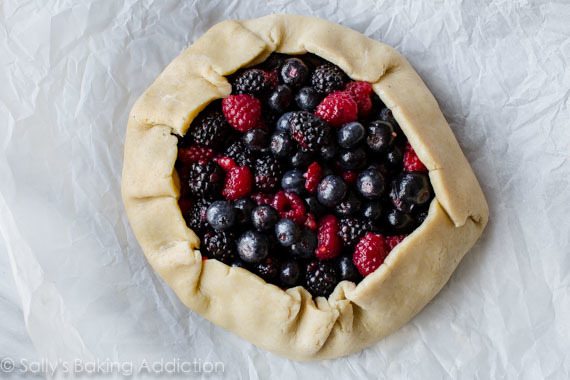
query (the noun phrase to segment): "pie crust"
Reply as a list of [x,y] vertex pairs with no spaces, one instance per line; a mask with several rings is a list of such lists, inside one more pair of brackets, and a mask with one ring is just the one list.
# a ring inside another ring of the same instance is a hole
[[[376,342],[405,324],[433,298],[448,280],[463,256],[480,236],[488,220],[488,207],[479,184],[433,96],[409,63],[392,48],[345,27],[316,18],[290,15],[272,15],[247,21],[225,21],[214,26],[171,63],[137,101],[130,113],[126,136],[122,188],[122,195],[131,226],[151,266],[175,292],[185,305],[216,324],[237,334],[258,346],[286,357],[302,360],[332,358],[356,352]],[[184,135],[194,117],[210,102],[229,95],[232,87],[224,77],[241,68],[262,62],[272,52],[291,54],[313,53],[339,66],[353,79],[372,83],[374,90],[392,112],[419,157],[428,169],[435,194],[426,221],[392,251],[383,265],[357,285],[342,281],[329,298],[314,298],[301,286],[285,291],[264,281],[247,270],[228,266],[215,260],[202,261],[197,235],[187,227],[177,203],[180,185],[174,166],[177,155],[177,135]]]

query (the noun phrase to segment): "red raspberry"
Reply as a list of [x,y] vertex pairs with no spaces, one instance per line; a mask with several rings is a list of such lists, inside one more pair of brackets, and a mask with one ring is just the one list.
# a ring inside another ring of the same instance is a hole
[[389,251],[393,250],[395,247],[397,245],[403,241],[406,237],[408,235],[392,235],[394,236],[389,236],[385,237],[387,247],[389,248]]
[[230,169],[226,174],[224,187],[222,194],[227,200],[235,200],[246,196],[250,194],[253,186],[253,175],[251,171],[248,167],[245,166],[241,167],[235,167]]
[[343,246],[341,238],[338,236],[339,226],[337,218],[333,215],[326,215],[321,220],[317,235],[318,245],[315,252],[317,259],[324,260],[335,258],[341,253]]
[[311,230],[315,231],[318,227],[316,220],[313,214],[312,213],[308,213],[307,216],[307,218],[304,225]]
[[338,127],[346,123],[357,120],[358,114],[358,108],[357,104],[348,92],[340,91],[338,92],[334,92],[326,96],[316,108],[315,114],[332,125]]
[[355,171],[343,171],[341,174],[342,177],[344,181],[348,184],[353,184],[356,182],[358,175],[359,174]]
[[178,149],[178,160],[186,164],[189,164],[197,162],[207,162],[215,155],[212,149],[203,146],[197,145],[187,147],[182,147]]
[[225,156],[215,157],[214,161],[227,172],[228,171],[236,167],[237,167],[237,165],[233,159]]
[[251,197],[254,202],[259,206],[260,205],[272,205],[274,200],[275,195],[271,194],[263,193],[257,192],[259,193],[253,193]]
[[272,205],[277,211],[281,218],[287,218],[292,220],[297,224],[302,225],[305,221],[307,217],[305,204],[302,198],[294,192],[279,191],[275,195]]
[[187,198],[180,198],[178,201],[179,208],[180,208],[182,215],[184,215],[189,211],[191,206],[192,206],[192,202],[191,199]]
[[323,176],[323,172],[321,167],[318,162],[315,161],[308,166],[307,171],[302,175],[306,179],[305,184],[305,189],[310,193],[315,193],[317,189],[318,185],[321,180]]
[[376,234],[369,231],[357,244],[354,251],[353,262],[362,276],[366,276],[375,271],[384,261],[388,254],[385,240],[382,235]]
[[251,95],[245,94],[239,94],[237,95],[232,95],[222,100],[222,110],[225,117],[232,127],[241,132],[245,132],[255,127],[261,119],[261,104],[259,100]]
[[346,85],[345,91],[349,92],[357,104],[358,108],[358,113],[360,117],[366,117],[370,112],[372,108],[372,102],[371,95],[373,91],[372,85],[370,83],[361,81],[357,81],[355,82],[351,82]]
[[421,161],[415,152],[412,146],[408,142],[405,149],[403,162],[404,164],[404,170],[410,172],[416,171],[417,172],[425,172],[429,170],[426,167]]

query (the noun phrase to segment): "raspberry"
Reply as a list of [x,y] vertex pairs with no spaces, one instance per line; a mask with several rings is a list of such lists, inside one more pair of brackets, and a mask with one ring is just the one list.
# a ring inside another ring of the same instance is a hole
[[222,113],[218,111],[213,111],[215,112],[202,113],[193,121],[189,128],[188,135],[195,143],[208,147],[216,148],[222,145],[226,140],[230,131],[230,127]]
[[344,72],[338,67],[329,63],[318,66],[311,76],[311,82],[316,91],[322,94],[327,94],[337,90],[341,90],[343,88],[347,78]]
[[242,141],[236,141],[228,147],[224,153],[224,156],[231,158],[235,161],[237,165],[241,166],[245,166],[252,167],[254,164],[254,158],[253,154]]
[[261,102],[256,98],[247,94],[239,94],[237,95],[231,95],[222,100],[222,110],[225,117],[231,126],[240,132],[244,132],[255,127],[261,119]]
[[318,185],[321,180],[323,176],[323,172],[321,167],[318,162],[314,161],[316,162],[311,163],[307,169],[303,176],[306,179],[305,184],[305,189],[310,193],[315,193],[317,189]]
[[281,165],[272,155],[268,154],[260,157],[256,160],[254,168],[255,174],[255,184],[258,190],[264,192],[268,192],[274,189],[280,181],[282,173]]
[[372,228],[372,223],[369,221],[351,217],[350,217],[340,219],[339,224],[339,237],[342,239],[345,246],[350,247],[354,246],[360,239],[363,236]]
[[297,224],[304,224],[307,217],[305,204],[302,198],[298,197],[300,196],[293,192],[278,191],[273,200],[272,205],[277,211],[280,217],[290,219]]
[[305,278],[306,288],[314,297],[322,296],[323,297],[328,297],[335,288],[338,281],[338,271],[332,263],[326,262],[312,261],[307,265]]
[[388,253],[386,247],[385,241],[382,235],[369,232],[359,241],[355,248],[353,258],[353,262],[362,276],[366,276],[375,271],[384,261]]
[[341,238],[338,236],[339,228],[338,222],[335,216],[331,215],[327,215],[321,219],[317,237],[318,237],[318,246],[315,252],[317,258],[321,260],[331,259],[338,256],[341,252],[343,246]]
[[215,163],[211,161],[204,164],[196,163],[191,164],[188,175],[188,186],[191,193],[196,196],[201,197],[214,198],[220,193],[224,178],[224,174],[222,168]]
[[304,224],[305,226],[306,227],[313,231],[316,231],[318,227],[315,217],[312,213],[308,213],[307,216],[307,218]]
[[390,252],[392,250],[408,236],[406,235],[394,235],[392,236],[386,236],[385,238],[387,246],[389,249]]
[[205,233],[203,240],[203,251],[207,257],[219,260],[224,263],[229,264],[236,258],[236,249],[234,236],[229,232],[212,230]]
[[186,164],[196,163],[194,162],[204,163],[210,160],[214,155],[213,149],[203,146],[197,145],[193,145],[188,147],[180,147],[178,150],[178,160]]
[[415,152],[412,146],[407,142],[404,155],[404,170],[410,172],[416,171],[417,172],[427,172],[428,170],[424,164],[421,161]]
[[260,95],[270,89],[270,83],[268,83],[266,74],[263,70],[257,69],[248,69],[238,74],[232,82],[232,89],[234,94],[245,94]]
[[360,117],[366,117],[370,112],[372,108],[372,103],[371,94],[373,93],[373,89],[371,84],[367,82],[359,81],[348,83],[345,89],[350,94],[357,104],[358,108],[358,113]]
[[328,126],[320,119],[308,111],[300,111],[296,112],[292,112],[289,121],[291,136],[305,151],[313,152],[318,150],[328,141],[330,130]]
[[358,112],[358,107],[356,103],[349,93],[340,91],[327,95],[316,108],[315,114],[333,126],[338,127],[346,123],[357,120]]
[[240,167],[237,166],[230,169],[226,174],[224,189],[222,191],[222,195],[229,200],[235,200],[246,196],[250,194],[253,186],[253,176],[249,168],[244,166]]

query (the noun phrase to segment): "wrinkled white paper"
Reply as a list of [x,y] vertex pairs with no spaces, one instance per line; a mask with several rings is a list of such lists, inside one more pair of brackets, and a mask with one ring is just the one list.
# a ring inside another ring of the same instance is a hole
[[[4,125],[0,130],[0,228],[21,302],[27,330],[40,358],[147,362],[162,360],[224,362],[224,371],[215,374],[193,373],[194,377],[260,378],[277,377],[352,378],[568,378],[570,374],[570,129],[569,120],[570,4],[560,1],[494,1],[490,2],[398,1],[199,1],[51,2],[39,1],[3,1],[0,13],[0,63],[0,115]],[[250,18],[278,12],[309,14],[335,21],[394,46],[409,59],[435,95],[485,190],[491,211],[490,225],[476,247],[467,255],[444,290],[407,326],[369,349],[346,358],[315,363],[296,363],[265,352],[189,312],[148,266],[129,227],[120,198],[120,178],[127,115],[135,100],[173,58],[214,24],[227,18]]]

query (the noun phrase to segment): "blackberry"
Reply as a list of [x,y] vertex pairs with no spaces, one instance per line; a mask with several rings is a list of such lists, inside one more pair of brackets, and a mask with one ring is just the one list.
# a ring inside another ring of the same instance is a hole
[[231,128],[221,112],[219,111],[214,111],[197,117],[192,123],[188,132],[189,137],[197,143],[204,146],[212,148],[219,148],[227,139],[231,130]]
[[186,221],[188,225],[194,232],[199,233],[203,232],[207,225],[206,213],[209,206],[210,202],[205,199],[199,199],[194,202],[185,216]]
[[338,282],[338,272],[333,263],[332,262],[314,261],[307,265],[305,278],[306,288],[314,297],[322,296],[327,297],[332,293]]
[[221,167],[220,167],[214,162],[211,161],[204,164],[198,163],[193,163],[190,167],[188,175],[188,186],[191,193],[197,197],[206,198],[214,198],[219,194],[223,186],[224,177],[224,173]]
[[276,283],[280,273],[280,265],[279,261],[276,257],[272,256],[268,256],[263,260],[259,263],[253,264],[253,269],[255,273],[269,283]]
[[262,192],[269,192],[275,189],[275,188],[280,182],[282,171],[279,161],[270,154],[267,154],[260,157],[255,161],[254,170],[255,184],[258,190]]
[[368,221],[357,218],[343,218],[339,220],[339,235],[343,241],[346,247],[351,247],[355,245],[366,233],[372,229],[372,223]]
[[236,258],[236,248],[234,235],[229,232],[212,230],[205,233],[203,240],[203,248],[207,257],[215,259],[227,264],[231,264]]
[[263,71],[259,69],[250,69],[244,71],[236,76],[232,82],[232,93],[237,94],[246,94],[259,95],[263,93],[268,90],[269,86],[266,80],[266,77]]
[[316,91],[322,94],[327,94],[332,92],[338,90],[342,89],[347,81],[347,78],[344,72],[338,67],[334,65],[330,64],[323,64],[325,65],[318,66],[313,73],[311,78],[311,82]]
[[318,151],[324,144],[329,142],[330,129],[328,125],[312,113],[304,111],[293,112],[289,120],[292,138],[301,146],[303,150],[311,152]]
[[254,163],[254,158],[253,154],[249,148],[248,148],[244,142],[240,141],[236,141],[230,145],[224,152],[224,156],[231,158],[235,161],[238,166],[243,166],[252,167]]

